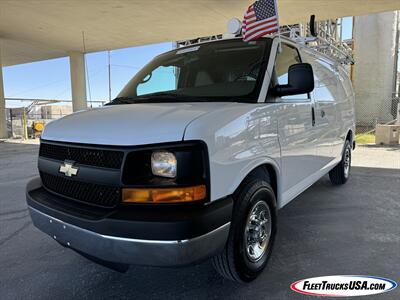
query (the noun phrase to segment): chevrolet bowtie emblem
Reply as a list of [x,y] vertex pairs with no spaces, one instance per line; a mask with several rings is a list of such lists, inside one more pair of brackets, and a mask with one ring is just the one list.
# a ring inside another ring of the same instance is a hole
[[59,171],[59,172],[64,174],[65,176],[69,177],[76,176],[78,172],[79,168],[77,167],[73,167],[73,163],[64,162],[64,164],[60,166]]

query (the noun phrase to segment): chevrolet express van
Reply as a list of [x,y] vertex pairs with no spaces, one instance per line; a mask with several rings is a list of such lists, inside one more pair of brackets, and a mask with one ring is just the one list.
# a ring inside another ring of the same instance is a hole
[[334,185],[344,184],[349,178],[355,128],[354,95],[350,81],[341,65],[324,55],[285,38],[270,37],[246,43],[239,38],[224,39],[187,46],[159,55],[136,74],[114,100],[104,107],[77,112],[48,124],[42,134],[38,163],[39,176],[28,183],[26,196],[33,224],[56,241],[101,264],[122,271],[132,264],[159,266],[183,266],[211,258],[217,271],[227,278],[241,282],[252,281],[263,271],[271,254],[277,230],[277,211],[327,173]]

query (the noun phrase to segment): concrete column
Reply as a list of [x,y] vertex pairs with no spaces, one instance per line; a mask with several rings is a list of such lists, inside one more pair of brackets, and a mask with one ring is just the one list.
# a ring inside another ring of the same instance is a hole
[[382,13],[374,14],[354,18],[354,52],[355,64],[353,70],[353,82],[356,99],[356,103],[357,125],[372,128],[375,124],[375,122],[384,123],[391,121],[395,118],[395,110],[392,106],[392,96],[394,84],[395,60],[395,51],[397,26],[397,12],[386,12]]
[[0,137],[1,139],[6,138],[8,138],[7,126],[6,119],[6,110],[4,92],[3,80],[2,71],[1,52],[0,53]]
[[83,110],[82,109],[87,109],[86,88],[85,65],[84,54],[80,52],[75,51],[69,53],[71,82],[72,100],[73,111]]

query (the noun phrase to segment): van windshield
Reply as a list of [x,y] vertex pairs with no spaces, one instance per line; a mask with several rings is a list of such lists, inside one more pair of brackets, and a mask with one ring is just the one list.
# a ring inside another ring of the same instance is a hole
[[155,58],[134,76],[111,104],[166,102],[193,102],[202,101],[211,102],[224,101],[247,102],[256,102],[264,76],[271,46],[272,40],[266,38],[247,43],[239,39],[225,40],[179,48],[161,55]]

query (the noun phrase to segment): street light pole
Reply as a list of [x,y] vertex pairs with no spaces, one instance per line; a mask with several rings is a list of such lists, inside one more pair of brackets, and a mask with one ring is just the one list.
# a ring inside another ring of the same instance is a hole
[[108,50],[108,77],[109,93],[109,100],[111,103],[111,65],[110,50]]

